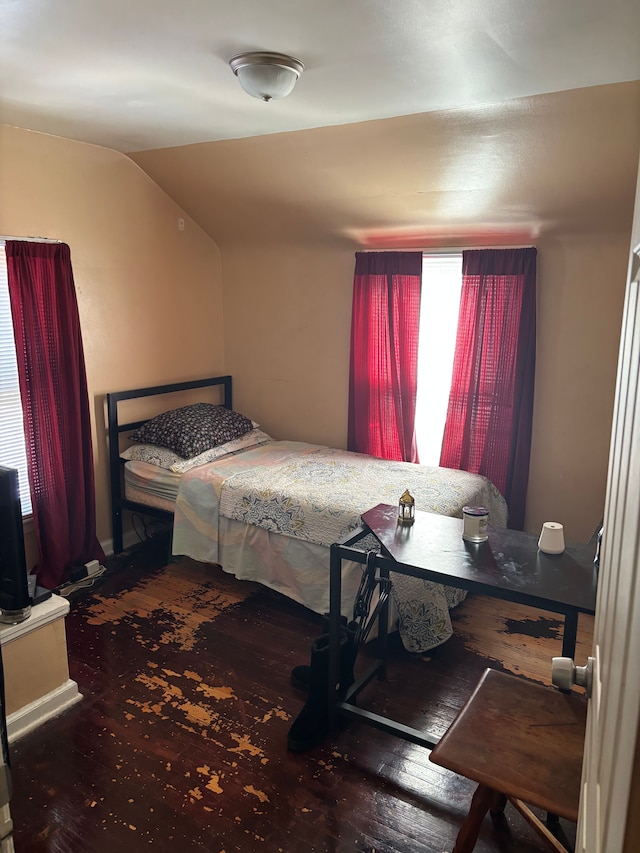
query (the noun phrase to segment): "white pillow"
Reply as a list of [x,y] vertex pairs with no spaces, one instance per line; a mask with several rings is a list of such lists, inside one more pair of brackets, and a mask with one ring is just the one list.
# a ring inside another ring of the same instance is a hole
[[172,465],[186,460],[167,448],[148,444],[135,444],[120,452],[121,459],[145,462],[153,465],[170,470]]
[[180,459],[171,466],[171,470],[178,473],[183,473],[199,465],[205,464],[226,455],[232,454],[242,450],[268,442],[272,440],[270,436],[259,429],[255,428],[254,429],[240,437],[231,440],[222,445],[208,449],[199,455],[188,460]]
[[120,453],[121,458],[128,460],[143,461],[179,473],[183,473],[193,468],[207,463],[226,455],[271,441],[271,437],[259,429],[255,428],[244,435],[218,446],[213,447],[190,459],[184,459],[166,448],[145,444],[135,444]]

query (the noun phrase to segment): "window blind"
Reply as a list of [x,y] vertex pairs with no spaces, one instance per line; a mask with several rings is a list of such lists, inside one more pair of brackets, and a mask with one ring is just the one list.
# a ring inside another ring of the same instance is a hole
[[451,384],[462,279],[462,253],[449,253],[445,254],[424,254],[423,261],[418,367],[418,385],[416,405],[416,438],[420,463],[439,467],[441,449]]
[[21,507],[23,516],[31,515],[32,510],[27,469],[27,461],[24,434],[22,409],[8,287],[6,257],[4,241],[0,241],[0,464],[17,469],[19,480]]

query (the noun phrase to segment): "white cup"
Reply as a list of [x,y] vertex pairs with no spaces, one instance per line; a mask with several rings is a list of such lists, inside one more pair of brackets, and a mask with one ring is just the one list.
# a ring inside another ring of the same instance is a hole
[[545,522],[542,527],[541,533],[539,538],[538,547],[541,552],[548,554],[559,554],[563,552],[565,548],[563,525],[557,522]]

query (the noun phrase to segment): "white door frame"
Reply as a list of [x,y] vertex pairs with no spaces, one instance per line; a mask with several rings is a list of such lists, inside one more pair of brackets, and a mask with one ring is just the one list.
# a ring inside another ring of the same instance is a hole
[[[629,796],[634,768],[640,709],[640,318],[640,179],[639,175],[621,339],[604,518],[604,532],[594,630],[594,687],[588,713],[576,850],[585,853],[622,853],[629,810]],[[640,850],[640,839],[636,839],[635,849]]]

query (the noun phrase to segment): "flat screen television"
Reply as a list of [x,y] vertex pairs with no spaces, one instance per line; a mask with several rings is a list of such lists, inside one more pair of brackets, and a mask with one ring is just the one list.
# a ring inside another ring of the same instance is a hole
[[21,503],[19,493],[18,471],[12,467],[0,466],[0,622],[14,624],[23,621],[30,615],[31,603],[28,586]]

